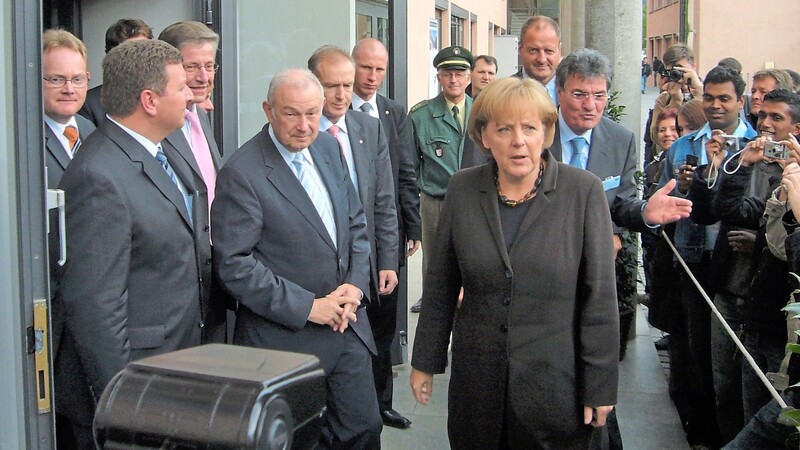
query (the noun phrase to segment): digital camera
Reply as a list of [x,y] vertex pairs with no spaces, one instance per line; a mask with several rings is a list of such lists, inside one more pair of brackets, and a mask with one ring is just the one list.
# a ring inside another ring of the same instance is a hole
[[782,144],[774,141],[769,140],[764,143],[764,155],[771,158],[783,160],[790,156],[790,152],[788,148]]
[[736,152],[740,150],[739,143],[739,138],[735,136],[731,135],[719,135],[724,140],[723,147],[724,150],[730,152]]
[[684,72],[676,68],[668,69],[663,67],[659,73],[660,77],[666,78],[670,81],[675,82],[679,82],[683,78]]

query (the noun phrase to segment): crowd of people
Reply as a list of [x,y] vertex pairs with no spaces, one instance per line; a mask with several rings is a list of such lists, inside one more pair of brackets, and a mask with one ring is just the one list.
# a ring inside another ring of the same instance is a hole
[[[693,201],[692,215],[665,229],[690,272],[682,270],[671,250],[657,239],[643,239],[648,286],[651,324],[669,333],[670,395],[675,404],[690,444],[698,448],[781,448],[792,428],[778,425],[774,413],[769,425],[775,428],[758,436],[757,426],[747,424],[772,400],[769,392],[701,295],[700,286],[741,340],[760,370],[794,381],[799,374],[783,365],[787,343],[794,343],[796,336],[786,336],[787,318],[782,309],[789,301],[793,287],[789,273],[795,265],[786,249],[795,221],[791,206],[800,148],[795,137],[800,133],[800,98],[794,78],[800,78],[792,70],[766,69],[754,73],[749,96],[744,94],[746,83],[741,74],[742,66],[735,58],[725,58],[702,78],[697,74],[692,50],[682,43],[666,49],[659,77],[660,93],[651,112],[646,137],[652,142],[645,151],[645,170],[650,190],[678,179],[673,195]],[[779,391],[786,387],[786,381],[775,386]]]
[[[624,229],[642,233],[652,323],[669,333],[670,390],[691,445],[718,448],[733,439],[732,448],[769,426],[770,398],[737,356],[734,346],[658,234],[666,233],[729,323],[744,332],[744,343],[765,371],[780,372],[787,338],[782,308],[790,292],[789,272],[797,263],[792,205],[800,201],[800,101],[790,72],[768,69],[755,74],[750,97],[731,57],[699,79],[689,47],[675,44],[659,61],[660,93],[647,132],[645,198],[640,198],[635,176],[640,155],[635,134],[604,116],[614,75],[609,58],[592,49],[578,49],[563,57],[559,24],[539,15],[526,20],[520,34],[520,71],[497,80],[497,60],[456,45],[441,50],[433,60],[441,93],[410,108],[377,93],[387,72],[388,52],[378,39],[361,39],[351,51],[326,44],[309,55],[307,67],[284,70],[272,77],[263,102],[266,126],[238,149],[219,149],[210,122],[219,36],[201,22],[172,23],[156,37],[142,20],[124,18],[107,29],[102,85],[89,90],[86,47],[65,30],[47,30],[41,39],[47,184],[66,191],[67,263],[60,266],[56,242],[49,242],[58,448],[94,449],[93,408],[111,378],[134,359],[213,342],[315,354],[325,372],[327,406],[318,448],[378,449],[383,425],[407,430],[412,422],[394,409],[391,345],[395,335],[401,267],[422,246],[424,292],[410,310],[420,314],[412,360],[411,392],[422,405],[433,396],[433,378],[451,364],[448,430],[451,448],[623,448],[616,419],[619,329],[614,264]],[[653,69],[644,61],[642,91]]]

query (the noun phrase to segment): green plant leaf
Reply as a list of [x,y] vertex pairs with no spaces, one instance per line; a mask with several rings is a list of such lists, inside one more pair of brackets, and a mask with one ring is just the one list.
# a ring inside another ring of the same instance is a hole
[[784,408],[780,414],[778,418],[778,422],[784,425],[791,426],[795,427],[800,426],[800,410],[793,408]]
[[787,344],[787,349],[795,353],[800,353],[800,344]]

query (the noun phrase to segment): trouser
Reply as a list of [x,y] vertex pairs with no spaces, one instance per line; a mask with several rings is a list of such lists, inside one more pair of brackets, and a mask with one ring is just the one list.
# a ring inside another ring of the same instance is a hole
[[[785,354],[786,336],[782,336],[754,331],[747,331],[744,335],[743,343],[746,349],[751,355],[760,369],[764,372],[778,372]],[[748,422],[758,411],[773,398],[758,376],[746,360],[742,358],[742,369],[743,415],[744,423]]]
[[435,241],[438,224],[443,205],[444,198],[431,196],[424,193],[420,193],[420,212],[422,231],[422,249],[423,253],[422,270],[422,278],[423,286],[427,271],[431,250]]
[[[724,443],[732,440],[744,425],[742,407],[742,376],[741,355],[737,347],[718,319],[714,316],[711,320],[711,346],[713,379],[716,407],[716,415],[721,437]],[[714,297],[714,304],[720,312],[730,327],[735,331],[739,331],[741,320],[741,308],[745,300],[727,292],[718,292]]]
[[[757,413],[745,426],[732,442],[727,444],[723,449],[732,450],[773,449],[792,448],[787,441],[790,436],[795,435],[794,448],[797,448],[796,436],[797,430],[793,427],[778,423],[777,419],[781,412],[781,408],[776,400],[772,399],[763,407]],[[788,406],[793,407],[798,407],[797,395],[794,391],[781,394]]]
[[[397,329],[397,311],[399,292],[399,284],[390,295],[380,296],[380,304],[372,302],[366,307],[378,354],[372,356],[372,368],[378,402],[379,410],[384,411],[392,409],[393,387],[391,356],[391,346]],[[377,295],[374,291],[371,295]],[[401,283],[406,281],[401,279]]]

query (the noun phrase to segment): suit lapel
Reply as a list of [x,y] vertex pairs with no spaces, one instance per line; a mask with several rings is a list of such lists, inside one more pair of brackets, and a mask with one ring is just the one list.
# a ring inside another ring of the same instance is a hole
[[[432,113],[433,117],[443,117],[444,121],[447,123],[457,132],[460,130],[452,113],[447,107],[447,103],[442,92],[432,101],[437,103],[435,103],[435,108],[432,108]],[[464,114],[463,110],[460,114]]]
[[511,270],[510,261],[502,233],[502,229],[500,221],[498,200],[495,182],[494,181],[494,172],[495,163],[490,163],[483,167],[481,181],[479,188],[480,205],[494,241],[496,247],[506,267]]
[[357,180],[359,196],[362,205],[366,205],[368,191],[369,169],[369,164],[371,164],[371,159],[369,151],[366,147],[361,126],[351,115],[355,113],[350,113],[345,116],[345,121],[347,128],[347,134],[349,140],[358,181]]
[[161,165],[141,144],[111,121],[104,121],[101,125],[101,129],[132,161],[141,163],[145,174],[155,186],[176,208],[186,224],[191,230],[192,226],[184,201],[183,195],[167,174]]
[[[266,125],[261,134],[261,147],[267,169],[267,178],[276,190],[287,199],[289,203],[299,211],[329,246],[333,248],[333,243],[322,220],[313,203],[300,183],[275,146],[268,132]],[[319,167],[322,163],[322,158],[317,159],[313,154],[315,164]]]
[[208,143],[211,155],[216,171],[219,171],[222,165],[222,161],[220,153],[215,140],[213,132],[207,112],[201,108],[197,106],[198,117],[205,137]]
[[607,157],[608,148],[607,143],[609,142],[608,134],[601,118],[601,120],[593,130],[591,140],[592,142],[589,149],[589,156],[587,164],[587,170],[592,173],[602,177],[605,168],[609,160]]
[[165,139],[188,164],[195,173],[202,179],[202,174],[192,150],[184,135],[182,130],[178,129],[166,137]]
[[[347,198],[339,195],[335,195],[339,189],[339,182],[334,175],[331,158],[325,156],[325,153],[318,148],[315,141],[309,148],[310,152],[324,184],[330,199],[337,231],[337,249],[342,250],[348,248],[347,237],[349,234],[349,208],[347,204]],[[322,224],[322,230],[326,229],[320,218],[318,223]],[[334,154],[339,155],[338,144]],[[325,237],[329,236],[326,230]],[[340,165],[340,160],[335,162]]]
[[[61,167],[63,172],[71,160],[69,156],[58,138],[47,123],[44,124],[45,132],[45,147],[57,161]],[[56,188],[54,186],[50,188]]]
[[555,130],[553,143],[550,148],[550,151],[555,161],[563,162],[561,143],[560,136],[560,126],[557,120],[555,127]]
[[[525,233],[531,229],[536,221],[549,207],[550,201],[547,194],[555,188],[558,171],[558,164],[551,155],[546,152],[542,155],[548,162],[542,177],[542,182],[536,197],[532,201],[531,205],[521,221],[516,237],[517,240],[522,239]],[[513,253],[514,248],[510,249]]]

